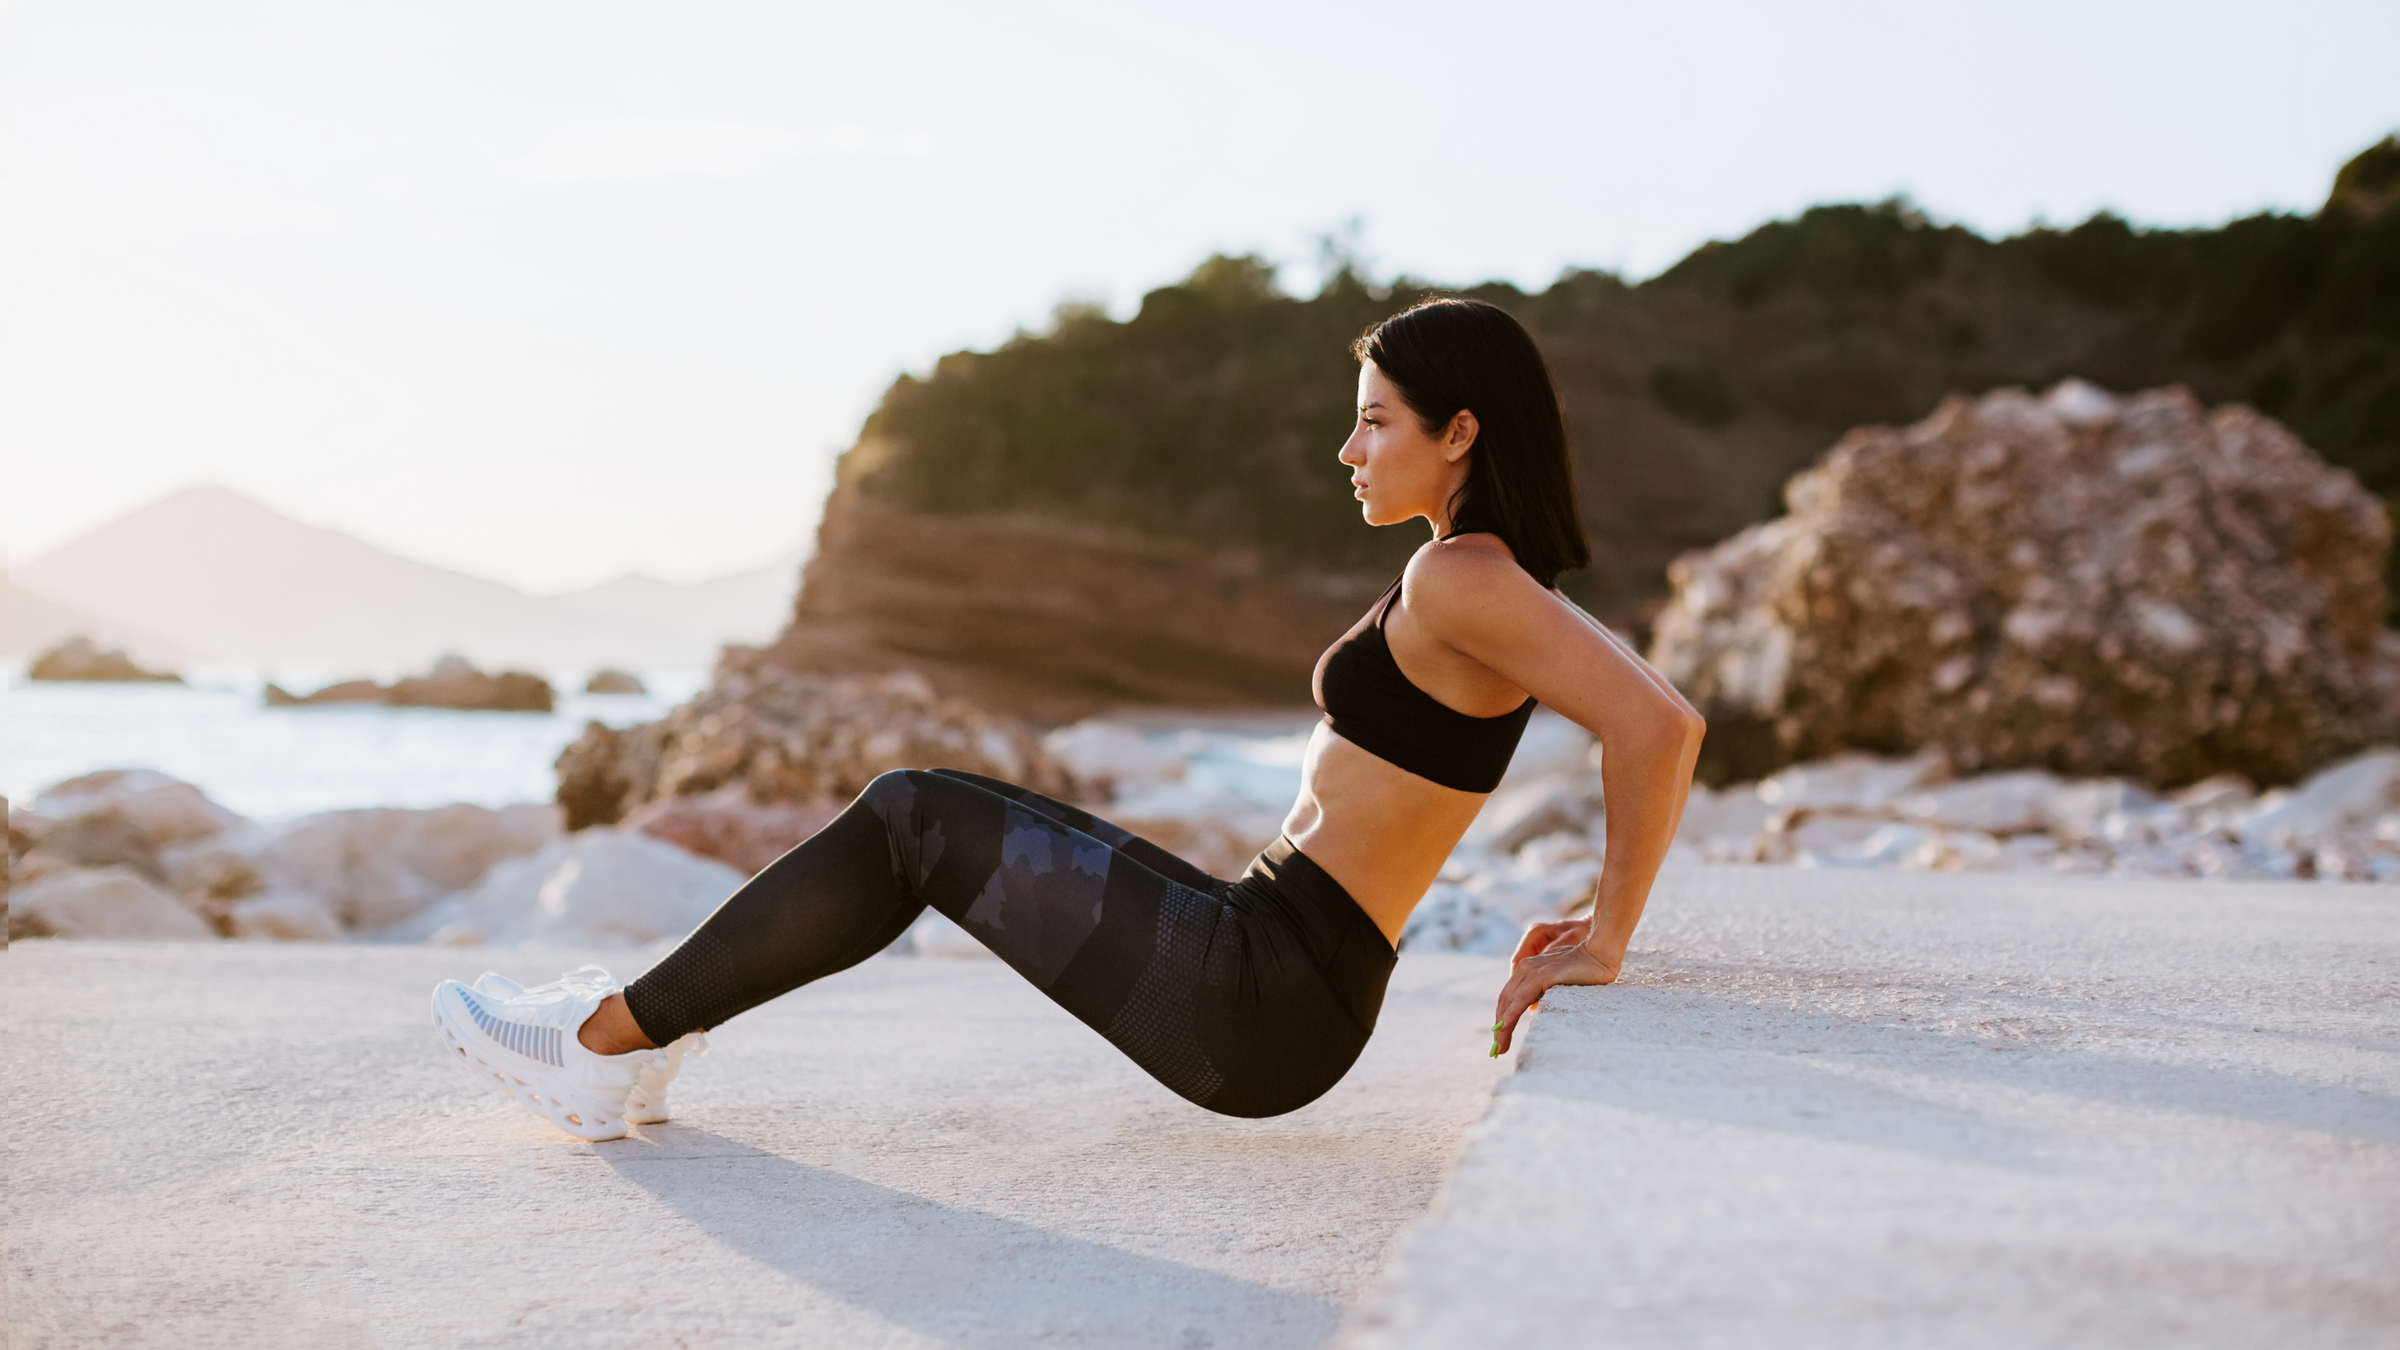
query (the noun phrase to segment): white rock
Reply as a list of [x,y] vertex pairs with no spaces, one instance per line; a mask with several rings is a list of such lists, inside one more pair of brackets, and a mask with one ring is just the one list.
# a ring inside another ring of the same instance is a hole
[[1398,943],[1402,951],[1448,951],[1487,955],[1511,955],[1522,938],[1525,924],[1491,902],[1459,886],[1436,883],[1411,914]]
[[235,938],[289,941],[335,941],[345,935],[339,920],[330,907],[316,897],[290,891],[271,891],[239,900],[228,906],[227,913]]
[[1227,792],[1204,792],[1178,781],[1123,798],[1105,810],[1108,821],[1147,840],[1212,875],[1227,879],[1236,878],[1261,849],[1275,841],[1281,830],[1284,812]]
[[498,810],[463,804],[423,810],[381,808],[321,813],[250,831],[230,846],[249,859],[267,888],[318,896],[352,929],[373,932],[395,926],[438,899],[473,885],[501,860],[533,853],[560,836],[558,809],[545,805],[514,806]]
[[1928,752],[1907,759],[1895,759],[1852,753],[1791,766],[1757,784],[1757,797],[1776,810],[1840,808],[1877,809],[1947,777],[1947,764],[1938,753]]
[[2138,784],[2118,777],[2069,781],[2048,797],[2042,808],[2052,832],[2065,839],[2093,839],[2102,837],[2111,813],[2145,811],[2161,804],[2156,796]]
[[242,823],[242,818],[209,800],[199,788],[151,769],[97,771],[64,781],[40,792],[33,801],[34,812],[53,821],[112,811],[131,824],[156,848],[203,839]]
[[687,933],[746,880],[733,869],[639,832],[600,828],[583,831],[553,843],[531,856],[503,860],[472,888],[441,900],[393,935],[423,936],[442,944],[531,943],[554,946],[613,946],[638,945]]
[[1500,791],[1513,784],[1538,779],[1579,776],[1597,773],[1598,747],[1594,737],[1582,727],[1548,708],[1537,707],[1521,738],[1503,778]]
[[62,938],[175,939],[214,939],[217,933],[174,896],[127,867],[110,867],[57,872],[13,891],[9,898],[13,929],[23,924]]
[[1105,801],[1182,780],[1186,771],[1186,761],[1171,749],[1121,723],[1095,717],[1050,732],[1041,742],[1042,749],[1065,768],[1083,799]]
[[2240,823],[2244,838],[2307,838],[2369,822],[2400,805],[2400,749],[2383,748],[2362,754],[2321,771],[2293,790],[2260,799],[2259,810]]
[[1762,829],[1777,812],[1777,808],[1761,799],[1756,785],[1737,785],[1718,792],[1694,783],[1678,828],[1677,839],[1710,861],[1746,861]]
[[2063,779],[2043,771],[2020,771],[1984,775],[1955,781],[1906,797],[1897,803],[1901,814],[1949,825],[1964,826],[1996,835],[2045,829],[2051,822],[2044,806],[2065,784]]
[[1580,831],[1600,813],[1595,780],[1559,775],[1504,783],[1487,799],[1461,841],[1461,847],[1476,851],[1511,852],[1529,840],[1561,831]]

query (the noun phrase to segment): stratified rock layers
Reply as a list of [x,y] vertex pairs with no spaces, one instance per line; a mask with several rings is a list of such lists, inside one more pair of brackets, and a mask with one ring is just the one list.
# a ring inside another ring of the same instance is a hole
[[1052,721],[1067,721],[1118,701],[1192,704],[1291,703],[1306,698],[1308,673],[1321,650],[1354,621],[1383,580],[1286,574],[1259,567],[1237,552],[1098,529],[1062,519],[996,515],[929,516],[881,502],[845,482],[828,501],[816,553],[807,568],[794,623],[771,652],[787,668],[833,674],[920,670],[944,691]]
[[2390,524],[2349,472],[2330,468],[2275,421],[2236,405],[2209,411],[2179,387],[2118,399],[2071,380],[2039,399],[2016,390],[1950,400],[1913,427],[1857,429],[1787,487],[1789,513],[1673,565],[1674,600],[1659,619],[1651,658],[1711,718],[1702,776],[1721,784],[1848,749],[1893,753],[1938,748],[1960,772],[2033,766],[2075,776],[2123,775],[2168,786],[2231,770],[2263,783],[2285,782],[2393,732],[2395,652],[2382,624]]

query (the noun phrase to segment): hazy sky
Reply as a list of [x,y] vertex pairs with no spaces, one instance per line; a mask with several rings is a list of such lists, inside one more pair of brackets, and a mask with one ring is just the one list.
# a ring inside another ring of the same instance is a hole
[[636,569],[683,580],[763,562],[809,532],[831,460],[896,371],[1042,323],[1061,297],[1105,300],[1119,313],[1214,250],[1264,252],[1313,289],[1315,236],[1355,216],[1377,272],[1543,286],[1568,264],[1651,273],[1695,246],[1815,202],[1909,193],[1937,214],[1993,233],[2109,207],[2146,223],[2208,223],[2263,208],[2314,210],[2339,162],[2400,124],[2400,4],[1905,3],[972,5],[372,0],[367,3],[21,0],[0,15],[0,538],[19,561],[180,485],[213,480],[406,553],[547,591]]

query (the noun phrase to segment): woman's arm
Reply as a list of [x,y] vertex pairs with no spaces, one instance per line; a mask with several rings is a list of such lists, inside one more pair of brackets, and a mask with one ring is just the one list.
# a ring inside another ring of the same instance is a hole
[[1521,1014],[1557,984],[1605,984],[1615,979],[1681,815],[1705,725],[1694,709],[1624,643],[1560,597],[1539,587],[1503,553],[1489,549],[1427,550],[1410,569],[1409,613],[1438,638],[1592,732],[1602,744],[1602,786],[1607,806],[1606,853],[1589,921],[1536,927],[1520,950],[1496,1010],[1494,1054],[1508,1049]]

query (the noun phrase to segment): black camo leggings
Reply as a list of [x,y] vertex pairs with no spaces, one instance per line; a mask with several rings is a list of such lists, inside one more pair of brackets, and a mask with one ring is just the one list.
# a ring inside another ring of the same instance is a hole
[[652,1041],[661,1045],[860,962],[893,942],[930,905],[953,920],[1169,1089],[1208,1110],[1244,1118],[1278,1115],[1314,1101],[1346,1073],[1371,1034],[1395,956],[1381,932],[1329,875],[1281,839],[1233,883],[1212,878],[1158,847],[1077,809],[1003,782],[947,769],[883,774],[832,823],[760,872],[626,993],[629,1011]]

